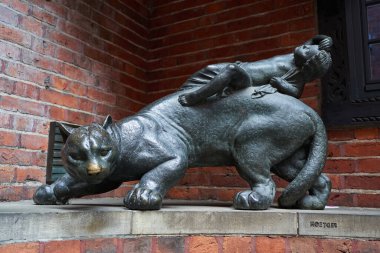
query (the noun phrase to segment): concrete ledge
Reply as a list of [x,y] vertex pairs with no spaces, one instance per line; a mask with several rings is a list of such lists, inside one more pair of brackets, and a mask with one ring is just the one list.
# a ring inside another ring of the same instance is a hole
[[213,205],[208,206],[192,202],[166,202],[160,211],[133,211],[123,208],[121,199],[79,199],[71,201],[71,205],[57,206],[38,206],[29,201],[0,203],[0,242],[45,240],[104,237],[121,237],[137,235],[190,235],[194,234],[213,235],[254,235],[317,236],[355,238],[380,238],[380,209],[329,207],[324,211],[287,210],[274,208],[264,211],[250,211],[234,210],[231,206]]

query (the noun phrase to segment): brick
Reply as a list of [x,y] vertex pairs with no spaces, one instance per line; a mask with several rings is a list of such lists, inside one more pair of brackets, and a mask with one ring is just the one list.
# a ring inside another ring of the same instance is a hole
[[355,252],[366,253],[378,253],[380,248],[380,240],[368,241],[370,240],[356,240],[352,243],[355,250]]
[[355,138],[358,139],[379,139],[379,129],[377,128],[358,128],[360,129],[355,129]]
[[313,238],[293,237],[292,238],[288,238],[287,241],[289,246],[290,252],[295,253],[301,253],[305,252],[310,253],[318,253],[318,248],[317,239]]
[[17,252],[28,253],[39,253],[39,249],[40,247],[38,242],[29,242],[27,243],[22,243],[6,244],[0,245],[0,252],[5,253],[13,253]]
[[186,252],[193,253],[218,253],[218,245],[217,241],[215,237],[197,236],[191,236],[187,238],[188,242],[187,247],[188,245],[188,248]]
[[11,114],[1,113],[0,114],[0,127],[4,128],[8,128],[8,130],[11,126],[12,117]]
[[33,131],[37,133],[42,134],[47,136],[49,132],[49,121],[42,119],[35,119],[33,125]]
[[279,187],[284,188],[288,185],[288,182],[283,179],[282,179],[275,175],[273,175],[272,178],[274,182],[275,183],[277,188]]
[[34,18],[33,18],[30,16],[21,16],[19,19],[19,28],[28,32],[30,32],[39,37],[42,37],[46,28],[46,26],[42,23]]
[[227,174],[234,175],[238,175],[238,174],[235,167],[231,166],[232,167],[210,167],[192,168],[188,168],[190,169],[186,172],[189,173],[203,173],[211,175],[219,175],[217,174],[223,175]]
[[42,85],[45,85],[45,80],[50,75],[40,70],[35,69],[30,66],[18,63],[11,62],[7,62],[6,69],[5,67],[4,73],[12,77],[22,80]]
[[46,154],[41,152],[21,150],[13,148],[0,148],[0,164],[22,165],[23,166],[46,166]]
[[84,55],[90,58],[98,61],[104,63],[110,63],[110,59],[106,56],[108,55],[99,50],[89,46],[84,46],[83,53],[84,51]]
[[33,38],[32,43],[31,49],[36,52],[45,55],[54,56],[57,46],[51,42],[48,41],[44,39],[37,38]]
[[116,253],[117,251],[117,243],[118,239],[94,239],[92,240],[86,240],[82,241],[82,252],[85,253]]
[[121,252],[123,253],[136,252],[151,252],[152,244],[152,239],[149,237],[139,237],[137,238],[131,238],[123,239],[123,248]]
[[79,103],[80,99],[69,94],[67,94],[61,93],[55,90],[49,89],[42,89],[40,92],[40,100],[43,101],[64,106],[71,108],[79,108]]
[[59,90],[65,91],[69,93],[78,95],[79,96],[84,96],[88,93],[87,92],[88,87],[83,85],[83,84],[59,77],[55,76],[53,76],[51,81],[52,87],[53,87]]
[[0,183],[6,183],[13,182],[15,178],[15,169],[11,166],[7,166],[3,167],[0,167]]
[[335,174],[342,173],[351,173],[355,171],[356,169],[356,160],[352,159],[327,159],[326,164],[324,168],[324,172],[329,173],[337,173]]
[[92,69],[93,61],[89,58],[83,55],[76,54],[74,60],[74,65],[78,66],[79,67],[87,70],[92,71]]
[[48,141],[48,140],[47,136],[43,136],[26,134],[21,134],[21,140],[20,147],[23,148],[35,150],[38,150],[47,151]]
[[333,143],[329,142],[328,145],[327,153],[327,157],[341,157],[342,155],[342,144]]
[[[217,192],[217,199],[221,201],[232,201],[236,194],[241,191],[246,190],[245,188],[231,188],[225,187]],[[202,190],[201,193],[203,192]]]
[[20,135],[16,133],[12,132],[2,131],[0,129],[0,145],[3,146],[7,146],[14,147],[19,145],[20,143]]
[[186,173],[184,177],[181,180],[179,184],[184,186],[197,185],[210,185],[210,182],[209,177],[207,174],[199,173]]
[[61,47],[57,47],[57,49],[55,51],[55,57],[60,60],[64,61],[68,63],[72,63],[73,65],[74,61],[75,53],[65,48]]
[[227,185],[231,187],[249,187],[249,184],[238,175],[231,175],[228,174],[224,175],[213,175],[210,179],[210,184],[214,186],[225,186]]
[[7,59],[10,59],[18,61],[20,60],[20,49],[17,47],[15,45],[2,42],[1,44],[0,42],[0,57]]
[[345,129],[343,130],[328,130],[327,133],[329,140],[334,141],[339,141],[350,140],[355,138],[354,132],[353,130],[349,130]]
[[25,100],[13,97],[5,96],[0,96],[0,107],[7,110],[13,111],[17,111],[23,113],[40,116],[45,116],[46,114],[46,106],[37,102]]
[[352,246],[352,242],[350,240],[332,239],[323,239],[325,240],[320,240],[321,242],[321,250],[323,253],[325,252],[332,253],[351,252],[353,252]]
[[361,172],[367,172],[372,173],[370,172],[376,173],[380,172],[380,158],[365,158],[363,159],[359,159],[358,164],[358,171]]
[[63,5],[62,3],[58,4],[54,2],[44,1],[32,0],[34,4],[49,12],[55,14],[53,15],[58,16],[65,19],[67,18],[67,10]]
[[53,120],[60,121],[64,121],[65,117],[65,110],[62,108],[53,106],[49,106],[51,107],[48,107],[48,112],[49,118],[51,118]]
[[340,193],[338,193],[332,192],[329,197],[328,204],[328,205],[333,206],[355,206],[354,201],[354,194]]
[[76,52],[82,52],[83,50],[83,46],[84,46],[82,42],[76,39],[70,37],[58,31],[51,29],[47,29],[45,38],[60,45],[68,48]]
[[95,107],[96,109],[96,103],[98,102],[94,102],[86,99],[80,99],[79,102],[79,109],[83,111],[90,112],[94,112]]
[[64,120],[70,122],[80,125],[84,125],[91,124],[94,120],[94,116],[92,115],[86,114],[82,112],[73,111],[69,110],[65,110],[64,113],[65,113]]
[[62,73],[63,65],[62,63],[50,58],[48,58],[42,54],[40,54],[24,49],[23,49],[21,54],[23,63],[42,69],[47,70],[58,73]]
[[[23,187],[11,185],[10,184],[4,185],[0,184],[0,201],[16,201],[24,198],[22,193],[23,191]],[[4,252],[2,251],[0,251],[0,252]],[[1,246],[0,248],[1,250]],[[13,250],[12,252],[14,252]]]
[[252,250],[252,241],[251,237],[237,237],[233,236],[235,237],[224,237],[223,240],[223,252],[228,253],[244,253],[251,252]]
[[112,105],[116,104],[116,95],[114,94],[105,93],[99,90],[91,88],[88,88],[87,92],[87,96],[92,99],[105,102]]
[[29,7],[28,3],[25,3],[19,0],[2,0],[2,3],[5,4],[14,10],[15,10],[24,14],[27,14],[29,9]]
[[[189,195],[189,199],[193,199],[210,200],[219,200],[221,195],[220,194],[220,190],[224,191],[224,189],[216,188],[211,186],[209,187],[199,187],[198,190],[198,195],[190,196]],[[229,199],[227,200],[232,200],[230,199]],[[225,192],[224,195],[226,194]]]
[[3,60],[0,60],[0,73],[4,73],[7,67],[7,61]]
[[[68,20],[64,20],[60,19],[58,23],[58,29],[63,32],[72,36],[84,42],[90,42],[91,40],[92,35],[90,31],[89,30],[85,30],[84,27],[78,26],[78,24],[74,24],[67,21]],[[90,7],[89,10],[91,10]],[[101,36],[100,36],[100,37],[104,38]]]
[[71,65],[65,64],[63,66],[63,74],[69,78],[78,81],[88,84],[94,84],[96,81],[94,76],[90,73],[89,72]]
[[128,97],[124,97],[118,96],[116,98],[116,106],[119,107],[129,110],[133,112],[136,112],[140,110],[143,106],[142,104],[139,104],[131,100],[130,101]]
[[10,80],[6,78],[0,78],[0,91],[8,94],[13,94],[14,92],[15,81]]
[[102,11],[103,9],[106,5],[101,2],[96,5],[95,4],[91,6],[92,8],[87,7],[89,6],[83,3],[79,2],[78,2],[76,6],[76,10],[82,15],[87,17],[91,17],[93,10],[94,9],[91,8],[97,9],[99,9],[96,7],[101,6]]
[[185,251],[185,238],[183,237],[157,237],[157,248],[155,253],[184,253]]
[[194,199],[194,197],[198,199],[199,193],[199,189],[194,187],[180,187],[176,186],[176,187],[171,188],[166,195],[167,198],[172,199]]
[[357,206],[365,207],[380,208],[380,194],[376,193],[378,194],[357,194]]
[[85,16],[78,12],[74,10],[68,12],[68,19],[66,20],[70,20],[71,23],[76,24],[80,24],[81,28],[89,32],[95,32],[96,26],[92,24],[95,23],[93,19],[91,20],[89,19]]
[[22,131],[32,132],[34,127],[35,121],[34,119],[27,117],[18,115],[14,115],[13,117],[12,124],[13,129],[17,130]]
[[345,186],[350,189],[363,189],[380,190],[380,176],[357,176],[353,175],[355,176],[345,176]]
[[56,17],[42,9],[36,6],[31,6],[29,9],[28,14],[41,21],[50,25],[55,26],[57,21],[57,17]]
[[343,146],[344,150],[343,152],[344,156],[358,157],[363,156],[380,156],[380,142],[357,142],[353,143],[348,143]]
[[14,89],[13,94],[23,97],[29,98],[33,99],[38,100],[40,95],[40,87],[39,87],[29,84],[22,82],[15,82],[14,85]]
[[35,181],[39,182],[44,183],[46,178],[46,170],[38,167],[33,167],[24,166],[20,167],[16,167],[14,170],[14,174],[15,179],[13,179],[17,182]]
[[256,237],[256,253],[264,253],[268,252],[275,253],[281,253],[285,252],[285,242],[284,238],[278,237]]
[[17,25],[19,21],[19,16],[17,13],[10,9],[0,5],[0,13],[1,13],[0,17],[0,21],[13,26],[17,26]]
[[29,34],[24,33],[18,30],[13,29],[3,24],[0,24],[0,39],[14,43],[18,44],[27,48],[30,48],[32,39],[31,35]]
[[42,253],[59,253],[63,252],[68,253],[81,253],[80,241],[78,240],[66,240],[64,241],[51,241],[44,243],[44,252]]
[[331,179],[332,188],[335,189],[344,189],[345,187],[345,178],[344,176],[336,175],[329,175],[330,181]]

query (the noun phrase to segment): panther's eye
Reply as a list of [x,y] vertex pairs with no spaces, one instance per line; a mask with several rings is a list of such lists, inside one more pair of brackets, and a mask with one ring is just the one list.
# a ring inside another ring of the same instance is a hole
[[102,156],[106,156],[111,152],[111,148],[105,148],[101,149],[99,153],[101,157]]
[[68,154],[70,155],[68,156],[70,160],[76,162],[85,160],[85,157],[82,155],[78,153],[70,153],[72,154]]

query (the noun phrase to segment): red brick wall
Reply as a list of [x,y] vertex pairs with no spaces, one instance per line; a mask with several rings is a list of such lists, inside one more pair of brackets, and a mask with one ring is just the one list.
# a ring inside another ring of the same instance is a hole
[[[184,1],[143,0],[121,1],[84,0],[80,1],[57,0],[49,2],[43,1],[2,0],[0,4],[0,183],[0,199],[9,200],[30,198],[36,186],[45,179],[46,150],[48,125],[49,120],[61,120],[79,124],[102,120],[103,116],[110,113],[117,119],[135,112],[145,104],[176,90],[194,71],[214,62],[253,61],[278,54],[289,53],[295,47],[317,33],[315,0],[206,1],[202,0]],[[333,181],[333,191],[329,204],[338,205],[380,207],[380,128],[362,128],[364,129],[329,130],[329,156],[325,170]],[[182,182],[167,195],[171,198],[231,200],[236,192],[247,187],[246,183],[238,176],[233,168],[204,168],[189,170]],[[314,82],[306,86],[302,100],[318,111],[320,110],[320,82]],[[132,184],[127,183],[117,190],[101,196],[123,196]],[[276,179],[280,188],[286,185]]]
[[90,252],[109,253],[128,253],[133,252],[156,253],[245,253],[291,253],[296,252],[319,253],[329,252],[374,253],[378,252],[380,245],[380,241],[376,240],[371,241],[367,240],[351,239],[339,239],[300,237],[256,236],[178,236],[176,237],[169,236],[165,237],[141,237],[119,238],[110,238],[86,240],[75,240],[59,241],[37,242],[17,243],[0,245],[0,252],[5,253],[23,252],[26,253],[59,253],[63,252],[78,253]]
[[150,20],[150,49],[148,65],[148,90],[152,99],[175,90],[186,80],[189,75],[210,63],[220,62],[253,61],[279,54],[289,53],[297,45],[305,41],[317,32],[314,11],[314,0],[297,1],[293,0],[259,1],[196,1],[154,1],[153,9]]
[[142,0],[119,1],[85,0],[72,1],[60,0],[51,1],[39,0],[1,0],[0,5],[0,200],[13,200],[30,198],[36,186],[45,181],[45,173],[48,127],[51,120],[63,121],[79,124],[103,121],[104,115],[111,114],[116,120],[131,114],[144,106],[145,93],[148,22],[148,9]]

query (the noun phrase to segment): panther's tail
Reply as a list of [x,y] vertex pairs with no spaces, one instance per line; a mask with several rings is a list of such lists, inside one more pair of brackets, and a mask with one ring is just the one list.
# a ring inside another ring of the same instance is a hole
[[313,185],[321,173],[324,166],[326,157],[327,149],[327,137],[325,128],[323,123],[321,119],[318,114],[313,112],[308,114],[315,126],[315,130],[313,138],[311,142],[308,157],[306,162],[301,170],[294,180],[289,183],[280,197],[278,201],[281,207],[288,208],[294,206],[298,200],[302,198],[306,193]]

